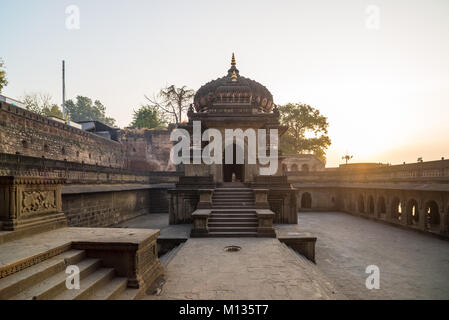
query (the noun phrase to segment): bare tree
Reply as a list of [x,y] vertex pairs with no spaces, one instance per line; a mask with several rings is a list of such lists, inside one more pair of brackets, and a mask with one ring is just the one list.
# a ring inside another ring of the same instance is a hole
[[151,98],[145,95],[145,97],[149,102],[160,110],[164,114],[172,116],[174,120],[177,124],[182,122],[183,114],[185,114],[195,94],[195,91],[185,86],[178,88],[174,85],[171,85],[161,89],[159,93]]

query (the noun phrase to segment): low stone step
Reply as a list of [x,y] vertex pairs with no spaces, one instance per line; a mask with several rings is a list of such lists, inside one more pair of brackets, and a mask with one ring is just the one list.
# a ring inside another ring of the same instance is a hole
[[255,209],[255,205],[212,205],[212,209],[218,209],[216,210],[223,209]]
[[97,289],[108,282],[114,277],[115,271],[113,268],[101,268],[85,277],[80,280],[80,288],[78,291],[77,289],[71,290],[65,289],[63,292],[51,298],[54,300],[81,300],[85,299]]
[[258,218],[253,214],[244,214],[232,213],[230,214],[212,214],[209,219],[220,218],[224,219],[229,218],[240,218],[251,219]]
[[[64,270],[41,281],[35,285],[30,287],[16,295],[11,298],[14,300],[43,300],[50,299],[62,291],[66,289],[66,280],[68,275],[67,275]],[[80,279],[82,279],[100,267],[101,261],[98,259],[86,259],[76,264],[80,270]]]
[[56,256],[6,277],[7,278],[0,279],[0,300],[5,300],[36,284],[40,281],[47,278],[52,275],[61,271],[65,270],[66,266],[78,263],[80,261],[85,257],[85,252],[81,250],[70,250]]
[[254,200],[254,197],[252,196],[248,196],[234,195],[236,196],[230,195],[231,196],[225,195],[219,195],[217,196],[213,196],[212,198],[213,202],[215,200],[225,200],[223,201],[230,200]]
[[222,190],[216,189],[213,193],[213,195],[227,195],[231,194],[242,195],[252,195],[255,193],[251,190],[235,190],[237,189]]
[[126,290],[128,279],[123,277],[115,277],[102,286],[96,290],[85,299],[90,300],[111,300],[115,299],[118,295],[122,293]]
[[246,186],[234,186],[230,187],[224,186],[220,186],[215,189],[217,191],[235,190],[252,191],[252,188],[250,188]]
[[234,238],[245,237],[257,237],[257,232],[209,232],[208,236],[211,237],[226,238],[230,238],[230,237]]
[[234,206],[246,206],[250,205],[255,206],[255,202],[253,201],[244,201],[235,200],[231,201],[216,201],[212,202],[212,205],[217,206],[222,206],[220,205],[229,206],[227,205]]
[[242,222],[247,223],[249,222],[254,223],[258,223],[258,221],[257,217],[240,218],[238,217],[221,217],[211,216],[208,221],[210,222],[208,223],[223,222]]
[[113,300],[135,300],[139,297],[140,291],[139,289],[126,288],[123,292],[119,293]]
[[228,222],[230,221],[222,222],[210,222],[209,220],[208,227],[211,228],[219,228],[226,227],[239,228],[243,228],[247,227],[256,228],[258,227],[258,223],[254,222]]
[[256,232],[257,234],[257,227],[209,227],[208,230],[213,233],[216,232],[241,232],[239,233],[246,232]]

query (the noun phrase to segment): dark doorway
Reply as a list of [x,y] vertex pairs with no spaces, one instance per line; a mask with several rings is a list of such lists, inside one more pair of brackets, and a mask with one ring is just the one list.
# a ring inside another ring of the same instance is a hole
[[301,201],[301,208],[306,209],[311,209],[312,205],[312,198],[310,193],[306,192],[302,194]]
[[232,182],[232,178],[234,173],[235,175],[236,181],[243,182],[244,182],[244,164],[236,164],[236,151],[237,147],[234,143],[232,147],[233,149],[233,164],[226,164],[225,161],[226,149],[223,155],[223,181],[226,182]]

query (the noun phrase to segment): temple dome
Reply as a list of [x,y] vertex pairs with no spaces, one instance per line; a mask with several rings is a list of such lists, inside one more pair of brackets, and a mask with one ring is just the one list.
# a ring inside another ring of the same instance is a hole
[[271,112],[273,106],[273,97],[267,88],[258,82],[242,76],[240,76],[239,71],[236,67],[235,57],[233,53],[231,67],[228,71],[228,75],[209,82],[202,86],[197,92],[194,98],[194,104],[197,112],[207,112],[209,106],[222,104],[229,105],[247,105],[256,106],[262,112]]

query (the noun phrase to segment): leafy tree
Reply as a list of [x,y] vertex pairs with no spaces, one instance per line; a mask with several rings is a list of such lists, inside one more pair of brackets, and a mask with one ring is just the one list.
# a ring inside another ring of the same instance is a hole
[[151,98],[144,96],[149,102],[160,110],[164,114],[171,116],[177,124],[182,122],[182,118],[189,106],[191,101],[195,94],[195,91],[184,86],[177,88],[174,84],[165,88],[161,89],[158,95]]
[[149,105],[145,105],[136,111],[134,111],[133,120],[130,126],[133,128],[144,128],[155,129],[164,128],[166,124],[165,120],[161,119],[160,113],[157,107]]
[[320,114],[320,111],[306,104],[294,104],[290,103],[283,106],[279,106],[279,110],[281,117],[281,124],[288,126],[288,130],[281,138],[280,144],[282,153],[287,154],[301,154],[306,152],[313,154],[325,162],[326,160],[325,154],[327,149],[331,144],[331,140],[328,136],[328,122],[326,117]]
[[2,89],[7,86],[8,82],[6,76],[6,71],[1,69],[4,69],[5,65],[4,66],[4,62],[0,57],[0,94],[2,90]]
[[71,120],[76,122],[83,121],[99,121],[107,125],[111,126],[115,126],[115,119],[106,116],[106,107],[98,100],[92,101],[89,97],[77,96],[76,99],[76,103],[72,100],[66,100],[65,105],[66,109],[70,116]]
[[63,113],[59,107],[55,104],[52,104],[51,107],[44,107],[42,110],[45,115],[49,117],[56,117],[60,119],[63,119]]
[[51,116],[56,117],[62,119],[63,115],[61,109],[57,105],[52,102],[52,98],[50,94],[46,93],[27,93],[22,99],[26,109],[39,114],[43,116]]

